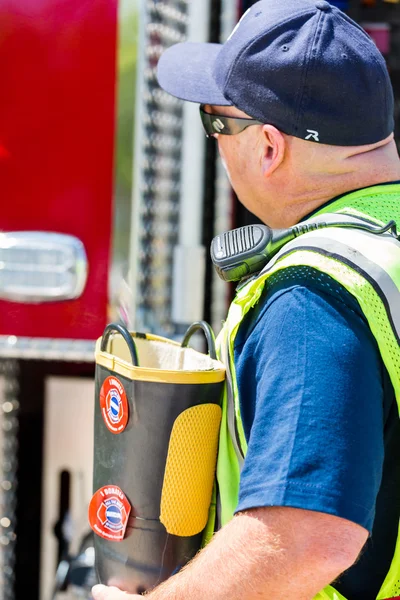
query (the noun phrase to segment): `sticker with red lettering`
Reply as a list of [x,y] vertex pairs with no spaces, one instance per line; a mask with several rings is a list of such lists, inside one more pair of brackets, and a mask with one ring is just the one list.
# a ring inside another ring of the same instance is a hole
[[120,488],[114,485],[109,485],[101,488],[94,494],[90,502],[88,511],[89,523],[93,531],[102,538],[112,541],[119,541],[123,540],[131,510],[131,506],[125,495]]
[[128,422],[129,411],[129,407],[126,393],[122,384],[115,376],[109,376],[104,381],[100,391],[100,406],[103,419],[107,427],[112,433],[117,434],[121,433],[125,428]]

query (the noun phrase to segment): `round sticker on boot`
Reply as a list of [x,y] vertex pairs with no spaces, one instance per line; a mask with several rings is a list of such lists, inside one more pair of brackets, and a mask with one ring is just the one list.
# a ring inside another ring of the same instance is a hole
[[100,406],[103,419],[107,427],[112,433],[117,434],[121,433],[125,428],[128,422],[129,410],[128,402],[125,390],[121,382],[114,376],[109,376],[104,381],[100,391]]
[[119,487],[111,485],[100,488],[94,495],[90,501],[88,514],[90,527],[96,534],[105,539],[112,541],[123,541],[128,521],[129,515],[131,511],[131,506],[125,495]]

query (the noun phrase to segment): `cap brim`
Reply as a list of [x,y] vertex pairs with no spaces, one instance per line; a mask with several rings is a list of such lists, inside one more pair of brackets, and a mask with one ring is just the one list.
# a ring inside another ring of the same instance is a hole
[[184,100],[201,104],[208,104],[228,106],[233,104],[225,98],[219,89],[212,74],[214,65],[222,45],[220,44],[186,42],[173,45],[163,53],[158,63],[157,75],[160,86],[171,95]]

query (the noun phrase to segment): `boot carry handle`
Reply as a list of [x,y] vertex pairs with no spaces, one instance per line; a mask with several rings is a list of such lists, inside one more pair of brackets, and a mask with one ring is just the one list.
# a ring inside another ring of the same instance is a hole
[[138,366],[138,356],[136,346],[129,332],[123,325],[116,323],[109,323],[106,327],[103,333],[100,349],[104,352],[106,351],[108,341],[113,332],[118,332],[122,336],[127,345],[129,349],[132,362],[133,366]]
[[201,329],[204,333],[206,338],[208,349],[209,354],[212,359],[217,360],[217,354],[216,352],[215,337],[211,326],[204,320],[195,322],[189,327],[184,336],[181,346],[183,347],[187,347],[191,337],[197,331]]

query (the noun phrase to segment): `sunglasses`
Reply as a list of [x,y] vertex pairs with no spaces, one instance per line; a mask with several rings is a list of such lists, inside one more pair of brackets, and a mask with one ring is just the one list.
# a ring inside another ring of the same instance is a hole
[[216,134],[227,135],[235,135],[241,132],[248,127],[254,125],[261,125],[265,124],[258,120],[250,118],[243,118],[231,117],[209,113],[204,111],[204,105],[200,105],[200,115],[207,138],[212,137]]

